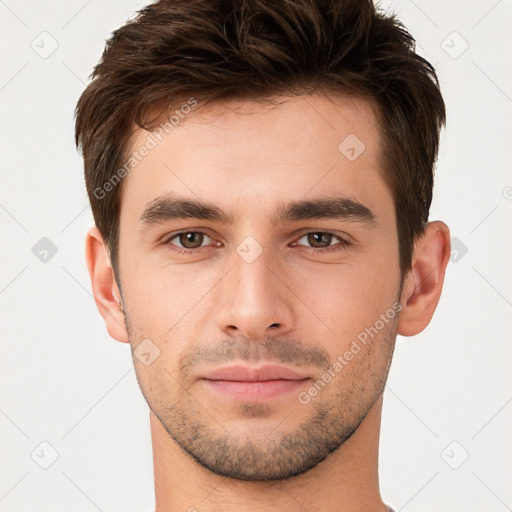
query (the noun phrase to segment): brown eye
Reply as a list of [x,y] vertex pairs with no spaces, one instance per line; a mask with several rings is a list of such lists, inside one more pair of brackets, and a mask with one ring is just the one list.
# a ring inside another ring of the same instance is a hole
[[194,249],[199,247],[203,244],[205,234],[198,232],[188,232],[177,235],[179,241],[182,247],[189,249]]
[[206,233],[198,231],[187,231],[185,232],[176,233],[168,237],[164,242],[167,246],[172,246],[173,250],[184,253],[188,251],[193,252],[194,249],[202,248],[205,241],[213,241]]
[[323,232],[314,232],[306,234],[308,243],[310,243],[312,247],[318,248],[322,248],[329,247],[333,237],[333,235],[329,233]]
[[[331,232],[323,232],[319,231],[315,232],[311,231],[312,232],[304,233],[298,241],[297,245],[308,248],[308,244],[310,252],[325,253],[345,249],[352,245],[351,242]],[[305,239],[306,243],[298,243]],[[337,243],[332,243],[336,241],[337,239]]]

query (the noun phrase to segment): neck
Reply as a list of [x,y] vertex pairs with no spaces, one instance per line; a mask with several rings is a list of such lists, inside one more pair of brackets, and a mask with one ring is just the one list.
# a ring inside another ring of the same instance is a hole
[[340,511],[361,512],[365,511],[386,512],[387,508],[381,499],[378,478],[378,453],[382,399],[381,395],[358,428],[347,441],[314,468],[303,474],[290,479],[273,482],[253,482],[231,479],[214,474],[200,465],[182,450],[169,435],[156,416],[151,411],[150,418],[154,467],[156,512],[172,512],[176,511],[199,512],[246,512],[250,510],[264,510],[268,512],[280,512],[284,510],[292,512]]

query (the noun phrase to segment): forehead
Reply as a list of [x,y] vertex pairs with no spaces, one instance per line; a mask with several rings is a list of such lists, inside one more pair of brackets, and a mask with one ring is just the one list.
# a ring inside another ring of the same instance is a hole
[[199,105],[185,108],[178,106],[170,123],[151,132],[139,129],[132,140],[129,156],[139,152],[145,145],[144,155],[128,174],[123,185],[121,211],[128,210],[141,213],[150,202],[167,193],[212,202],[232,215],[237,209],[261,213],[278,203],[337,192],[374,204],[390,200],[391,196],[384,183],[380,166],[380,134],[374,106],[365,99],[337,94],[327,97],[320,95],[273,98],[273,104],[232,99],[203,106]]

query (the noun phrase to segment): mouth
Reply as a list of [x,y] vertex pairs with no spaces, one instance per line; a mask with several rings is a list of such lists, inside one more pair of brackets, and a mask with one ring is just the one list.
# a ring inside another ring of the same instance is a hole
[[221,368],[204,375],[202,379],[210,390],[239,401],[264,401],[279,397],[297,390],[310,380],[309,376],[302,375],[288,368],[275,365],[267,365],[259,368],[254,368],[243,366],[234,366]]

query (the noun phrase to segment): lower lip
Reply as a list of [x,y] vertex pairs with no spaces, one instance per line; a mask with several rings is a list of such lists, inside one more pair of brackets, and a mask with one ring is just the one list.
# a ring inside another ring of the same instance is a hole
[[295,391],[304,385],[310,378],[298,380],[287,380],[283,379],[275,380],[251,382],[245,381],[236,381],[214,380],[204,379],[207,384],[210,388],[236,399],[246,401],[260,401],[270,399]]

